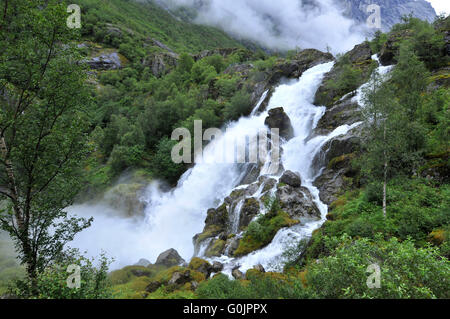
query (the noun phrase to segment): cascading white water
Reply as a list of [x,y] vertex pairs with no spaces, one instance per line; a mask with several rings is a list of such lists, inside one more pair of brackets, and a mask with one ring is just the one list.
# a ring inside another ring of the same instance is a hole
[[[313,105],[314,96],[325,74],[331,70],[334,62],[330,62],[312,68],[305,72],[299,80],[293,80],[277,87],[269,103],[268,109],[282,106],[291,120],[294,131],[294,138],[289,141],[282,146],[283,150],[282,163],[285,169],[300,173],[302,180],[302,185],[310,191],[321,214],[321,219],[292,227],[288,229],[283,229],[278,232],[271,244],[264,248],[241,258],[234,259],[224,256],[212,260],[222,261],[226,266],[224,272],[230,275],[233,268],[239,264],[241,271],[245,271],[258,264],[262,265],[268,270],[280,270],[283,261],[281,257],[286,248],[304,238],[311,236],[312,232],[320,226],[325,220],[328,208],[319,198],[319,191],[313,184],[318,172],[313,169],[313,160],[324,144],[334,137],[345,134],[359,124],[350,126],[346,125],[340,127],[327,136],[310,137],[318,122],[325,113],[326,108]],[[263,113],[261,117],[266,118],[267,113]]]
[[[132,264],[141,258],[146,258],[154,262],[160,252],[174,247],[186,261],[194,255],[193,236],[203,230],[206,213],[209,208],[216,207],[238,186],[245,169],[242,164],[221,164],[223,154],[234,153],[235,141],[243,136],[253,137],[266,128],[264,121],[268,114],[267,110],[259,115],[255,115],[268,92],[265,92],[252,114],[228,125],[226,134],[210,143],[203,152],[204,162],[197,164],[183,175],[177,187],[169,193],[161,192],[158,182],[151,183],[144,197],[147,205],[145,222],[124,221],[104,206],[73,206],[69,211],[82,216],[95,216],[96,219],[92,227],[78,235],[73,245],[95,257],[102,249],[117,261],[112,267],[119,267]],[[247,256],[237,259],[227,257],[215,258],[226,264],[225,272],[231,273],[232,266],[240,264],[242,272],[260,263],[269,270],[278,270],[280,265],[280,257],[287,245],[307,237],[324,222],[328,207],[320,201],[318,189],[312,184],[318,172],[313,169],[313,160],[324,144],[334,137],[345,134],[359,124],[341,126],[327,136],[311,136],[318,122],[325,112],[325,108],[313,105],[314,96],[325,74],[331,70],[333,62],[316,66],[304,72],[300,79],[290,81],[277,87],[270,100],[268,109],[282,106],[292,122],[295,137],[283,145],[282,163],[285,169],[301,173],[303,185],[309,189],[321,213],[322,219],[280,230],[270,245]],[[262,174],[268,174],[263,168]],[[224,144],[227,149],[223,150]]]

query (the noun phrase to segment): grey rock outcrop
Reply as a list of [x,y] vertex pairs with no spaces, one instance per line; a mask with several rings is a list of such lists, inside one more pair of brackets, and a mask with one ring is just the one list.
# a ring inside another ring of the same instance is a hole
[[100,70],[116,70],[122,68],[122,63],[120,59],[119,55],[116,51],[111,53],[106,53],[99,56],[98,57],[94,57],[90,59],[85,61],[85,63],[87,63],[91,69]]
[[240,222],[239,226],[241,230],[245,229],[259,212],[260,210],[260,205],[258,201],[254,198],[247,198],[244,202],[243,206],[240,213]]
[[183,272],[174,272],[171,279],[170,279],[168,283],[169,285],[173,285],[180,286],[185,284],[186,283],[191,281],[190,272],[188,269],[187,271]]
[[159,255],[155,264],[156,265],[163,265],[167,267],[170,267],[179,265],[185,262],[184,260],[178,253],[175,249],[169,249]]
[[212,267],[212,271],[215,273],[221,272],[224,268],[224,265],[221,263],[216,261],[216,262],[213,263]]
[[287,140],[291,139],[294,135],[294,132],[291,121],[287,114],[285,113],[283,108],[281,107],[269,110],[269,114],[265,121],[265,125],[266,125],[271,129],[279,129],[279,136]]
[[245,275],[238,269],[240,268],[236,268],[232,270],[232,274],[233,278],[235,278],[237,280],[241,280],[245,279]]
[[142,258],[144,259],[140,259],[135,265],[136,266],[149,267],[147,266],[151,265],[151,262],[146,259]]
[[290,217],[297,220],[308,219],[316,219],[320,218],[320,211],[315,203],[311,194],[307,188],[303,187],[293,187],[288,185],[284,185],[277,188],[276,194],[280,204],[282,210],[289,214]]
[[282,183],[291,186],[295,188],[300,187],[302,183],[301,181],[301,177],[297,174],[291,171],[285,171],[280,179],[280,183]]

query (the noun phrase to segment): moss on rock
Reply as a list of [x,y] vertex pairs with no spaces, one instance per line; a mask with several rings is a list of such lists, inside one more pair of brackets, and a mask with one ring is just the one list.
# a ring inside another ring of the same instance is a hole
[[280,210],[276,215],[265,215],[261,217],[256,221],[252,222],[241,240],[240,240],[238,248],[234,252],[234,256],[237,257],[243,256],[266,246],[271,242],[279,230],[286,227],[291,227],[299,223],[299,221],[290,218],[288,214]]

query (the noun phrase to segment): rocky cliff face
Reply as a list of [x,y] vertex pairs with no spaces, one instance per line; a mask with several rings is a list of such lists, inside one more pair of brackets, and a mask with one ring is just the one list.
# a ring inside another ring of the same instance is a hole
[[382,30],[386,31],[390,30],[392,26],[400,22],[403,16],[411,14],[415,17],[431,22],[436,18],[436,12],[430,3],[424,0],[346,0],[336,0],[339,5],[344,9],[344,14],[358,22],[365,23],[370,15],[367,11],[368,5],[375,4],[379,5],[381,9],[381,20]]

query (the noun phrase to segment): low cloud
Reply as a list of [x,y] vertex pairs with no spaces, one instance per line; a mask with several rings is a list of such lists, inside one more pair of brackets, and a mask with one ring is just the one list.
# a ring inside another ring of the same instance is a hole
[[326,50],[328,46],[334,53],[341,52],[351,49],[354,45],[363,41],[364,37],[362,27],[355,25],[354,21],[343,16],[342,11],[334,4],[334,0],[226,0],[158,0],[169,7],[183,6],[197,8],[198,14],[195,23],[210,25],[218,27],[238,38],[251,40],[271,49],[280,50],[314,48],[321,50]]

